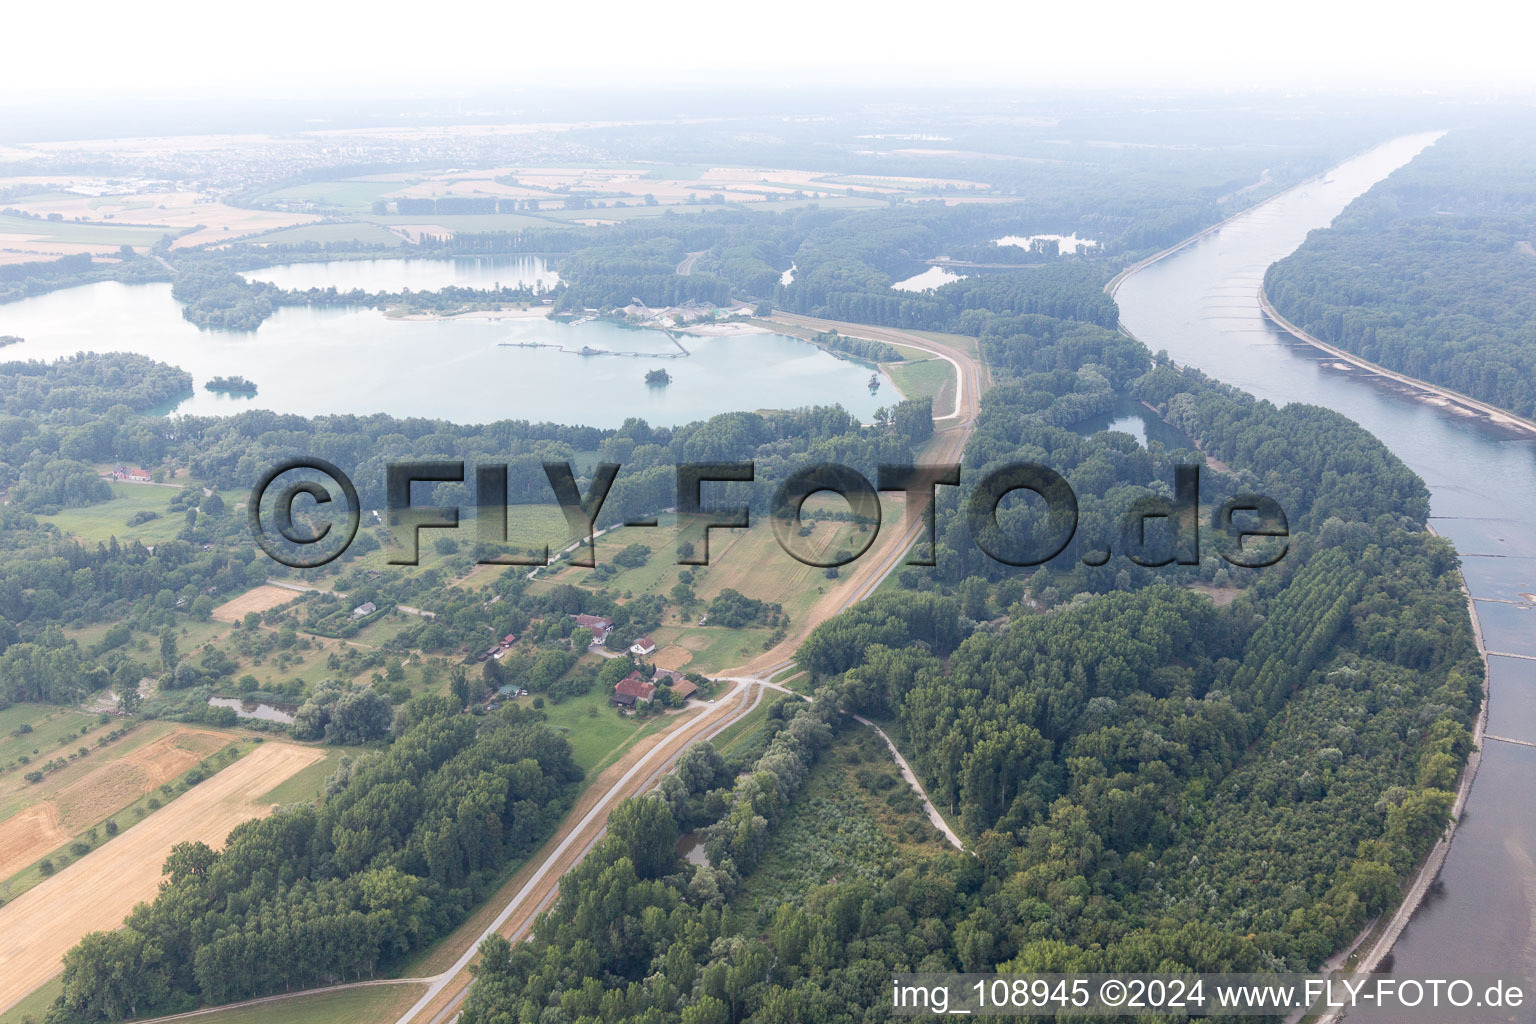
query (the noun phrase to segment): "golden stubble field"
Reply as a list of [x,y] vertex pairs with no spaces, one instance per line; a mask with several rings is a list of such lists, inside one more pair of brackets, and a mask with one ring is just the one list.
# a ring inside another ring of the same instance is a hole
[[177,843],[198,840],[220,849],[229,831],[242,821],[267,815],[275,808],[260,801],[261,796],[302,769],[326,756],[323,749],[269,741],[112,840],[0,909],[0,1011],[7,1009],[60,971],[62,956],[88,931],[116,929],[136,903],[153,899],[161,880],[161,864]]
[[88,828],[191,768],[204,758],[232,742],[232,736],[202,730],[178,729],[126,754],[105,762],[52,796],[0,822],[0,880],[20,871]]
[[211,616],[216,621],[231,623],[243,620],[246,614],[253,612],[262,613],[279,606],[298,600],[303,594],[290,589],[269,584],[264,584],[246,592],[217,607],[212,611]]

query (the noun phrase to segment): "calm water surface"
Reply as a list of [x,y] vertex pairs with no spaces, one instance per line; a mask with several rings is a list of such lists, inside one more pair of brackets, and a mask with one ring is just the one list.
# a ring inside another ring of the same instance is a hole
[[[1398,139],[1372,150],[1236,219],[1185,249],[1127,278],[1117,292],[1123,322],[1144,344],[1275,403],[1306,402],[1334,408],[1371,430],[1425,480],[1432,493],[1433,525],[1459,549],[1489,651],[1530,654],[1536,650],[1536,609],[1520,596],[1536,592],[1536,440],[1504,434],[1329,368],[1314,349],[1296,346],[1263,319],[1255,298],[1267,266],[1297,249],[1309,230],[1325,227],[1351,200],[1406,162],[1434,140],[1431,135]],[[1436,887],[1398,941],[1391,960],[1392,973],[1414,977],[1453,976],[1458,972],[1503,972],[1536,977],[1536,749],[1490,739],[1461,825]],[[1536,661],[1495,655],[1492,660],[1489,734],[1536,743]],[[1456,1020],[1509,1020],[1505,1012]],[[1387,1018],[1353,1011],[1351,1021]]]
[[[254,332],[204,331],[184,320],[167,283],[132,285],[104,281],[0,306],[0,332],[27,339],[5,349],[0,359],[51,359],[84,351],[132,351],[180,367],[193,375],[195,394],[174,407],[178,414],[223,415],[254,408],[307,415],[345,413],[432,417],[467,423],[520,419],[616,427],[633,415],[658,425],[676,425],[729,411],[839,404],[864,420],[900,399],[891,386],[870,394],[868,367],[834,357],[802,340],[775,334],[672,338],[660,331],[631,329],[600,321],[572,325],[539,318],[393,320],[372,309],[283,307]],[[365,260],[299,264],[257,272],[294,287],[325,286],[427,290],[451,283],[482,285],[540,279],[540,260],[512,261]],[[210,377],[236,375],[253,380],[260,391],[253,397],[214,394],[201,387]],[[645,372],[665,367],[674,379],[669,386],[646,386]],[[638,356],[579,354],[583,348]]]
[[1166,448],[1194,448],[1193,442],[1167,423],[1155,412],[1133,399],[1122,398],[1117,400],[1109,411],[1086,419],[1072,426],[1073,431],[1083,437],[1090,437],[1101,431],[1115,431],[1130,434],[1143,447],[1148,447],[1149,440],[1161,442]]
[[895,282],[891,285],[892,289],[911,292],[920,292],[935,289],[952,282],[964,279],[966,275],[960,274],[938,266],[934,266],[901,281]]

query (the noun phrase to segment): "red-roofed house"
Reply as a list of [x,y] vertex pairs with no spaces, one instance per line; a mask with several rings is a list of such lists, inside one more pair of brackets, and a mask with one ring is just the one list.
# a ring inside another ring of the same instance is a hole
[[624,707],[633,707],[638,704],[649,703],[654,697],[656,689],[654,684],[643,679],[638,672],[632,672],[614,686],[614,696],[609,700],[612,705]]
[[641,637],[633,644],[629,648],[630,653],[639,656],[647,656],[654,653],[657,649],[656,645],[652,639],[648,637]]
[[574,616],[577,626],[591,630],[594,644],[603,644],[614,625],[611,619],[585,614],[578,614]]

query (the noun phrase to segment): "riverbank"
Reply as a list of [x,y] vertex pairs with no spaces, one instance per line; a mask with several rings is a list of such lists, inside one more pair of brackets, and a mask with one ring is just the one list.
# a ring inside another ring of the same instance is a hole
[[552,311],[551,307],[507,307],[496,309],[480,309],[449,313],[439,313],[427,311],[419,311],[407,312],[400,308],[389,309],[384,314],[388,319],[410,322],[427,322],[453,320],[484,319],[489,320],[520,319],[548,319]]
[[778,333],[752,323],[730,322],[728,323],[717,323],[701,324],[672,328],[679,332],[698,336],[717,337]]
[[1417,400],[1455,414],[1478,420],[1502,428],[1536,435],[1536,420],[1527,419],[1508,411],[1457,392],[1389,369],[1316,338],[1288,320],[1273,306],[1261,284],[1257,294],[1258,302],[1265,316],[1278,327],[1296,339],[1370,375],[1402,385]]

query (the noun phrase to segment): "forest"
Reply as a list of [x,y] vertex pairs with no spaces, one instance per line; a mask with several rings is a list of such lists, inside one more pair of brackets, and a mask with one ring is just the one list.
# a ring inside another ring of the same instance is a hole
[[1269,269],[1264,285],[1280,314],[1315,337],[1397,372],[1449,388],[1528,418],[1536,417],[1536,241],[1536,198],[1529,185],[1529,169],[1536,156],[1536,136],[1528,130],[1470,128],[1453,131],[1351,204],[1328,229],[1313,232],[1301,248]]
[[285,990],[377,976],[457,925],[480,900],[504,865],[536,848],[565,814],[581,776],[565,740],[540,722],[541,715],[507,709],[498,717],[464,716],[445,699],[420,697],[401,710],[390,746],[347,762],[326,782],[326,796],[318,805],[300,804],[236,827],[221,853],[199,843],[180,843],[165,863],[166,882],[155,902],[137,907],[122,930],[89,934],[66,956],[57,1010],[75,1021],[115,1020],[243,999]]
[[[1278,408],[1172,364],[1098,324],[1086,277],[1071,321],[1023,311],[978,316],[983,356],[996,377],[964,455],[967,475],[1027,452],[1060,469],[1079,493],[1089,541],[1109,535],[1133,486],[1168,486],[1173,462],[1218,459],[1233,470],[1201,473],[1201,501],[1254,489],[1280,498],[1292,529],[1286,558],[1263,571],[1222,568],[1210,556],[1191,566],[1083,565],[1075,548],[1056,562],[1024,572],[968,554],[963,508],[939,489],[937,566],[901,569],[898,584],[817,627],[797,655],[814,680],[814,703],[780,705],[771,741],[752,771],[728,781],[704,748],[653,796],[621,806],[609,837],[572,876],[529,944],[485,943],[466,1024],[504,1024],[545,1019],[713,1022],[878,1021],[893,971],[1310,970],[1400,898],[1402,881],[1442,831],[1483,688],[1453,550],[1427,531],[1425,486],[1374,437],[1332,411],[1297,405]],[[853,724],[848,711],[885,723],[969,850],[847,866],[821,883],[762,905],[745,899],[763,855],[786,821],[811,815],[797,835],[836,827],[796,800],[825,750]],[[1178,452],[1106,432],[1085,438],[1067,429],[1117,394],[1139,397],[1190,439]],[[710,863],[690,869],[670,852],[680,831],[703,833]],[[1035,513],[1022,504],[1003,513],[1026,523]]]

